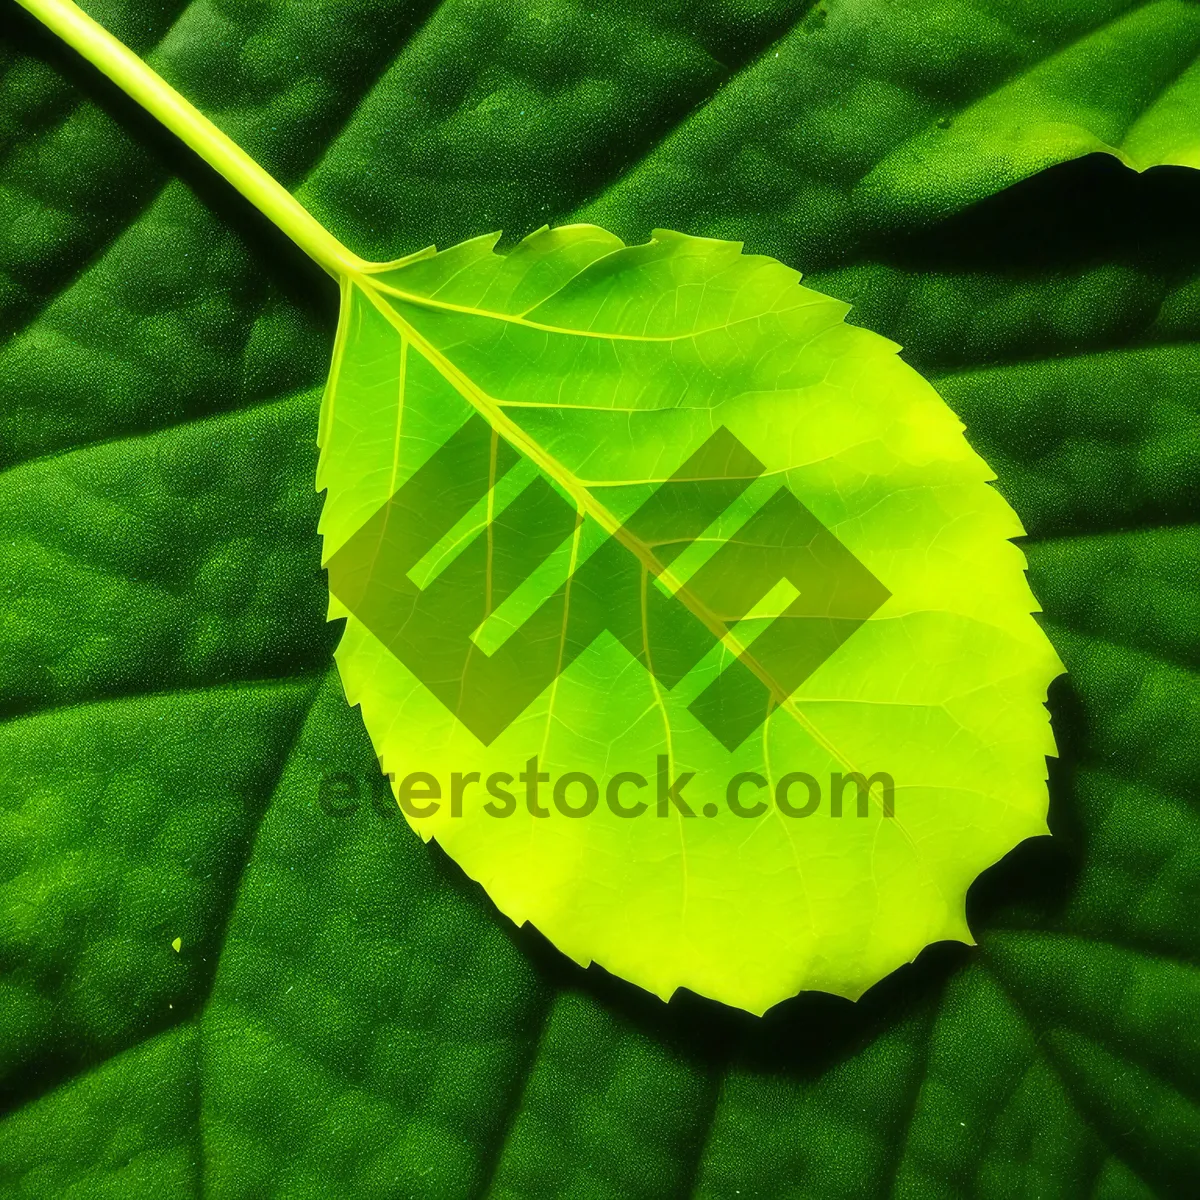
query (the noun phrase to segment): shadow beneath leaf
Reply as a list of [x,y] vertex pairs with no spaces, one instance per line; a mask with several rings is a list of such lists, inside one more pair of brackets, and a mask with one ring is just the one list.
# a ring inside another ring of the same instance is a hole
[[1169,274],[1190,273],[1200,248],[1200,226],[1195,215],[1200,208],[1200,171],[1181,167],[1156,167],[1138,175],[1109,154],[1095,154],[1050,168],[913,235],[880,239],[859,255],[912,271],[980,272],[1043,277],[1050,272],[1134,260]]

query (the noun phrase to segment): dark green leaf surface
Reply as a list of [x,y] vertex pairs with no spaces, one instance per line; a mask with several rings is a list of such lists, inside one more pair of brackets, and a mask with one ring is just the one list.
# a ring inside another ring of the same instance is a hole
[[[389,814],[369,743],[332,670],[312,487],[317,409],[335,316],[334,288],[146,119],[15,11],[3,10],[0,180],[0,868],[0,1193],[24,1197],[429,1197],[1190,1196],[1200,1169],[1200,818],[1197,814],[1200,500],[1200,180],[1184,169],[1136,176],[1111,160],[1091,159],[982,200],[1021,171],[980,183],[942,165],[875,196],[852,186],[1037,60],[1129,22],[1175,21],[1143,58],[1188,78],[1195,4],[948,5],[562,5],[325,3],[138,5],[109,0],[88,7],[291,186],[357,251],[381,258],[503,227],[512,239],[546,222],[595,218],[632,240],[655,224],[740,239],[807,272],[810,284],[857,305],[851,318],[896,339],[962,417],[1029,531],[1030,577],[1070,676],[1051,695],[1062,758],[1052,772],[1051,840],[1025,844],[972,890],[970,916],[980,947],[937,947],[853,1004],[822,995],[800,997],[757,1021],[681,994],[668,1004],[564,961],[528,930],[515,932],[456,868]],[[342,771],[361,781],[356,811],[331,817],[317,801],[322,777]],[[1132,73],[1136,116],[1169,84]]]

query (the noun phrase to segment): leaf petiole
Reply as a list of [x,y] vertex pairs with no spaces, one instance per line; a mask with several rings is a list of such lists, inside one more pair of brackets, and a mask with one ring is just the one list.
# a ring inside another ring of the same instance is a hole
[[90,62],[201,157],[302,250],[336,279],[361,271],[369,265],[343,245],[271,175],[133,52],[70,0],[16,0],[24,8]]

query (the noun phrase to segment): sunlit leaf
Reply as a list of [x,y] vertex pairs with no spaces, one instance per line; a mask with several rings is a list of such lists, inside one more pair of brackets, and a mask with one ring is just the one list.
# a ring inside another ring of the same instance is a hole
[[[359,704],[384,768],[401,788],[415,828],[438,840],[514,921],[530,921],[579,963],[594,961],[666,998],[680,986],[758,1012],[804,988],[855,996],[933,940],[969,938],[964,895],[975,876],[1025,837],[1046,832],[1045,756],[1053,751],[1043,699],[1058,662],[1034,620],[1020,552],[1006,539],[1023,532],[949,409],[885,339],[843,322],[847,306],[800,285],[797,272],[734,245],[659,231],[650,243],[628,247],[595,226],[537,231],[504,256],[488,236],[347,280],[322,426],[323,527],[334,615],[350,617],[336,656],[350,702]],[[750,546],[811,539],[811,527],[778,524],[779,502],[795,499],[828,541],[783,596],[776,561],[749,561]],[[783,660],[797,639],[809,646],[831,623],[843,631],[791,677]],[[743,720],[729,689],[766,707]],[[696,619],[708,612],[723,622],[713,633]],[[454,773],[474,779],[453,799]],[[519,794],[498,802],[491,780]]]

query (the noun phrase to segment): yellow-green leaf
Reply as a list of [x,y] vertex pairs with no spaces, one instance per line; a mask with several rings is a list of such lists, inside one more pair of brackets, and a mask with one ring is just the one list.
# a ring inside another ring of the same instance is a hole
[[[504,256],[489,236],[345,277],[340,331],[323,409],[318,487],[328,489],[321,524],[335,616],[348,618],[336,661],[413,826],[442,845],[515,922],[530,921],[579,963],[594,961],[665,998],[681,986],[757,1013],[805,988],[855,996],[936,939],[970,940],[964,894],[979,872],[1025,838],[1046,832],[1046,755],[1054,751],[1043,699],[1059,662],[1034,620],[1021,552],[1008,540],[1023,531],[950,409],[884,338],[843,322],[848,306],[800,285],[798,272],[734,244],[664,232],[634,247],[591,225],[538,230]],[[699,715],[698,699],[737,654],[753,662],[756,640],[799,601],[784,588],[716,631],[704,659],[670,680],[629,638],[607,632],[576,646],[566,615],[577,604],[620,606],[585,570],[615,546],[641,573],[643,611],[652,615],[668,593],[700,619],[695,580],[731,537],[783,495],[799,501],[875,591],[862,619],[798,685],[773,697],[769,717],[748,736],[720,737]],[[634,514],[720,431],[763,468],[690,545],[670,552],[636,532]],[[565,658],[560,673],[515,706],[513,718],[483,732],[470,715],[476,670],[558,597],[560,633],[528,644],[512,670],[513,688],[538,644]],[[480,620],[465,658],[437,657],[463,590]],[[436,455],[474,435],[482,484]],[[456,572],[444,611],[418,612],[420,593]],[[852,783],[837,817],[833,795],[851,773],[879,779],[863,807]],[[442,472],[435,506],[404,489],[422,470]],[[568,815],[591,798],[582,772],[604,797],[583,820]],[[800,774],[817,780],[817,793],[779,790]],[[616,811],[641,799],[647,810],[633,820]],[[625,790],[608,803],[611,781],[625,772]]]

